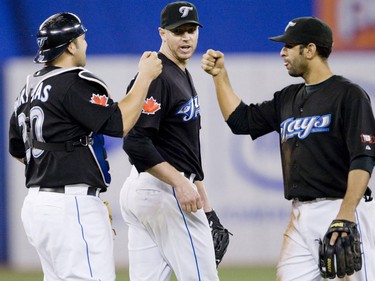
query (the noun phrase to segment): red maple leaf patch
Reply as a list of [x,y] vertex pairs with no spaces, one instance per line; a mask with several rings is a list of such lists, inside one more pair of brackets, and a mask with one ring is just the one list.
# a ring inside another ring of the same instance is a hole
[[150,97],[144,101],[142,113],[148,114],[153,114],[161,108],[161,104],[157,102],[155,98],[154,97]]
[[91,98],[90,102],[94,104],[105,106],[108,106],[108,97],[104,95],[100,95],[96,94],[93,93],[91,97]]

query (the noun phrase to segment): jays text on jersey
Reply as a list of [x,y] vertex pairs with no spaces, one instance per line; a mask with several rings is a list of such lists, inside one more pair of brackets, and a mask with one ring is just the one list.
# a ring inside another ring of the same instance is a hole
[[[280,141],[284,183],[285,199],[298,198],[304,200],[311,200],[317,198],[343,198],[347,185],[347,176],[350,168],[349,163],[357,157],[366,156],[375,157],[375,124],[372,112],[370,99],[366,92],[357,85],[340,76],[334,76],[318,85],[308,86],[301,84],[291,85],[275,93],[272,100],[247,107],[242,103],[228,119],[228,124],[235,133],[242,134],[249,134],[254,139],[273,131],[277,131],[280,135]],[[246,117],[236,118],[243,113]]]

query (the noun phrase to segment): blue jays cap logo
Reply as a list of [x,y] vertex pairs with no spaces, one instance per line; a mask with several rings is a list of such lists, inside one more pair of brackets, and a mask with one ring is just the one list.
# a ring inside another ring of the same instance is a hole
[[193,11],[193,7],[186,6],[182,6],[179,8],[179,12],[183,15],[181,15],[181,18],[187,17],[189,12],[189,11]]
[[296,23],[291,21],[289,21],[289,22],[285,28],[284,31],[285,31],[290,27],[292,27],[296,25]]
[[38,37],[37,39],[37,43],[40,49],[41,48],[42,48],[44,44],[47,39],[47,37]]

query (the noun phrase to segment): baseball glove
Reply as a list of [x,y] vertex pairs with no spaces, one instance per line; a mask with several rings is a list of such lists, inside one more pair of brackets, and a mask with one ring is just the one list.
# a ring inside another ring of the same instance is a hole
[[222,260],[227,250],[229,243],[229,235],[234,235],[228,231],[220,222],[219,218],[214,210],[205,213],[207,217],[211,230],[213,241],[215,253],[216,265],[218,266]]
[[[321,276],[324,278],[328,278],[332,279],[336,277],[342,278],[346,275],[352,275],[355,271],[359,271],[362,266],[362,262],[360,241],[360,237],[356,223],[345,220],[333,220],[328,230],[323,239],[319,241],[319,265]],[[333,232],[338,232],[339,235],[334,245],[332,247],[329,242]],[[340,235],[347,232],[347,236],[343,237]]]

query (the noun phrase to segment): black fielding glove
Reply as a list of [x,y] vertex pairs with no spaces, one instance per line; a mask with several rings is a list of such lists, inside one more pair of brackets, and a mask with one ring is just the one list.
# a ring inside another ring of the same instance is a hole
[[219,218],[214,210],[205,213],[208,220],[212,235],[214,245],[216,264],[218,266],[222,260],[227,250],[229,243],[229,235],[234,235],[228,231],[220,222]]
[[[360,237],[356,223],[345,220],[333,220],[324,237],[319,243],[319,267],[321,275],[324,278],[334,279],[336,276],[342,278],[346,275],[351,275],[356,271],[362,270],[362,261],[360,241]],[[339,236],[332,247],[329,242],[333,232],[338,232]],[[347,237],[340,237],[343,232],[347,233]]]

